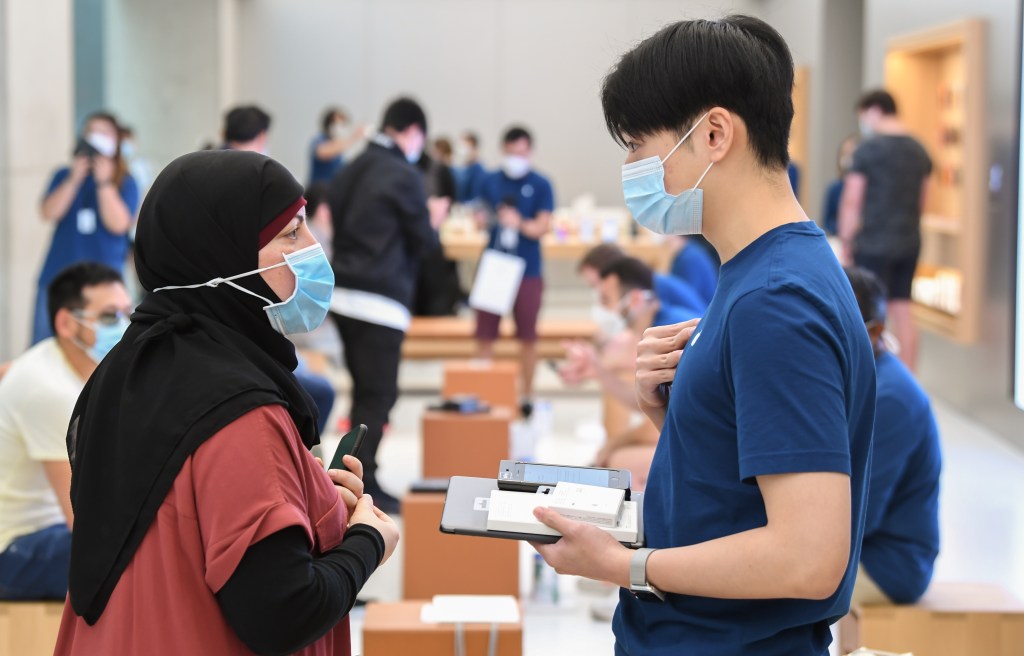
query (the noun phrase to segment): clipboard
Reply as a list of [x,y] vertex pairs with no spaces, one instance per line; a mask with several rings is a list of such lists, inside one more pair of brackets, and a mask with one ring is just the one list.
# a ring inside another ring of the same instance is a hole
[[488,248],[482,254],[469,298],[469,305],[474,309],[502,316],[506,315],[512,310],[524,275],[526,263],[523,258],[496,250]]

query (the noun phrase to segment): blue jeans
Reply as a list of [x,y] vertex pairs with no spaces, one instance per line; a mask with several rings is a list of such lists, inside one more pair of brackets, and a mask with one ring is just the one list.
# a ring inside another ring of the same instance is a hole
[[16,538],[0,556],[0,599],[11,600],[34,600],[47,599],[64,600],[67,594],[71,541],[71,532],[65,524],[59,524]]

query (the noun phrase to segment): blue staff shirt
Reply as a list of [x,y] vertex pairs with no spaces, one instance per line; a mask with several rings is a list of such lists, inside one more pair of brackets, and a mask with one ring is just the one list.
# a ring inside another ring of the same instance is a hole
[[481,191],[481,187],[483,180],[487,177],[488,173],[484,166],[479,162],[474,162],[464,167],[456,167],[453,172],[456,179],[456,200],[460,203],[466,203],[477,199]]
[[824,655],[831,640],[829,624],[847,612],[860,554],[875,403],[875,370],[871,346],[850,285],[820,229],[810,222],[782,225],[761,236],[722,267],[718,291],[684,351],[671,390],[666,419],[651,468],[645,495],[644,522],[647,547],[667,548],[697,544],[764,526],[768,520],[756,476],[803,472],[840,472],[850,476],[852,509],[850,559],[845,576],[836,592],[826,600],[729,600],[670,594],[665,603],[642,601],[623,590],[613,624],[619,654],[650,656]]
[[317,157],[316,152],[317,147],[326,142],[330,141],[330,137],[321,133],[311,142],[310,149],[310,183],[322,182],[326,183],[330,182],[337,173],[344,165],[344,157],[340,154],[327,160],[323,160]]
[[[521,179],[511,179],[502,171],[497,171],[487,175],[482,182],[480,198],[495,214],[499,205],[510,202],[514,204],[523,218],[527,220],[534,219],[542,211],[552,212],[554,208],[554,196],[552,187],[548,179],[535,171],[531,171]],[[524,259],[526,263],[524,278],[538,278],[542,276],[541,248],[539,240],[529,238],[519,232],[517,245],[512,253]],[[489,248],[504,250],[500,243],[501,227],[496,225],[490,229]]]
[[662,305],[676,306],[687,310],[692,315],[688,318],[700,317],[706,309],[708,304],[692,287],[685,282],[671,275],[655,273],[653,277],[654,294]]
[[939,551],[939,511],[938,504],[941,451],[937,426],[927,396],[904,365],[892,354],[884,352],[876,359],[877,381],[877,405],[868,508],[860,563],[882,591],[896,603],[913,603],[924,593],[932,577],[934,563]]
[[[83,181],[67,212],[58,221],[39,279],[39,285],[45,288],[62,269],[75,263],[88,260],[103,263],[119,272],[123,270],[129,244],[128,234],[115,234],[108,231],[100,217],[96,183],[91,173]],[[119,191],[130,215],[134,218],[139,205],[139,192],[135,180],[127,173],[122,181]],[[64,166],[55,173],[46,191],[47,197],[70,175],[70,169]]]
[[674,258],[671,269],[671,274],[686,283],[700,295],[706,305],[710,303],[715,291],[718,281],[718,267],[706,250],[692,241],[688,241]]

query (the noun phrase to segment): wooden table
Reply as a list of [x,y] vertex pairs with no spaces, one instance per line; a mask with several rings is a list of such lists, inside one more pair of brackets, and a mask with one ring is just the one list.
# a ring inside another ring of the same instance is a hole
[[[483,233],[469,234],[442,234],[441,241],[447,258],[456,261],[477,261],[487,243],[487,235]],[[638,258],[659,272],[666,269],[671,254],[669,245],[645,239],[628,238],[621,239],[618,243],[628,255]],[[559,241],[554,234],[548,234],[542,240],[542,257],[546,260],[566,260],[577,263],[592,248],[599,245],[598,241],[583,242],[577,237],[569,237]]]

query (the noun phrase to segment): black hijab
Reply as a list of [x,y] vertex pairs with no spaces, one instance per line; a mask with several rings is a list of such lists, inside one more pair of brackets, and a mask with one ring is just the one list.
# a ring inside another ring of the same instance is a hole
[[[94,625],[187,458],[208,438],[247,412],[263,405],[279,404],[287,408],[308,448],[318,442],[315,407],[291,373],[297,362],[292,344],[271,327],[260,300],[222,283],[219,287],[151,292],[131,317],[132,323],[120,342],[103,360],[86,385],[74,410],[67,441],[72,470],[71,497],[75,518],[71,552],[69,591],[73,610]],[[257,269],[261,228],[279,226],[283,215],[300,207],[303,188],[282,165],[264,156],[249,152],[207,151],[182,156],[166,167],[156,179],[141,208],[136,241],[136,266],[142,286],[149,292],[164,286],[196,284]],[[234,282],[270,300],[278,298],[257,273]]]

